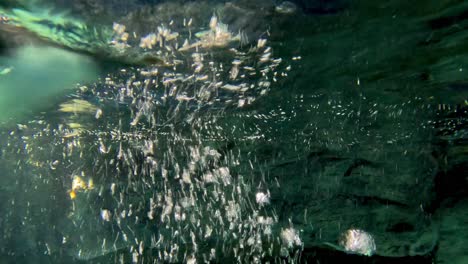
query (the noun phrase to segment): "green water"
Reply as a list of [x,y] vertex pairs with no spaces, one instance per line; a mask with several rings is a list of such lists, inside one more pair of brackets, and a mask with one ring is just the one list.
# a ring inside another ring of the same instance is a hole
[[[275,1],[204,2],[78,1],[72,5],[60,1],[38,2],[25,23],[24,16],[8,23],[27,30],[42,45],[51,45],[76,58],[90,55],[96,68],[60,66],[61,74],[51,74],[48,64],[61,65],[40,57],[34,61],[45,68],[0,84],[0,91],[35,107],[22,112],[22,119],[10,118],[0,129],[0,237],[0,254],[7,263],[202,263],[306,262],[311,263],[463,263],[467,257],[463,245],[466,198],[466,119],[467,91],[465,33],[467,4],[459,1],[386,1],[349,1],[297,1],[295,13],[282,13]],[[343,238],[349,229],[363,230],[372,236],[376,248],[357,251],[347,248]],[[250,41],[241,45],[234,40],[218,45],[196,37],[196,32],[224,33],[224,23],[234,38],[240,30]],[[43,12],[53,15],[65,9],[70,12],[60,16],[71,21],[66,28],[48,24]],[[155,32],[161,36],[164,29],[170,29],[152,49],[140,45],[141,38]],[[114,22],[126,26],[128,41],[112,28]],[[185,37],[194,48],[181,50]],[[10,57],[2,63],[19,70]],[[44,88],[39,97],[31,82]],[[14,108],[1,104],[2,114]],[[14,1],[4,8],[6,15],[14,5]],[[210,28],[214,14],[220,21]],[[96,79],[87,74],[96,72],[100,74]],[[15,76],[13,71],[0,77]]]
[[18,50],[12,58],[5,58],[3,61],[7,67],[8,71],[1,77],[1,82],[0,91],[1,95],[0,122],[6,122],[13,117],[18,121],[22,119],[25,114],[33,112],[38,107],[45,105],[49,101],[52,96],[60,94],[68,90],[79,82],[83,83],[98,79],[98,72],[97,67],[91,59],[74,53],[67,53],[65,50],[53,48],[43,48],[25,47]]

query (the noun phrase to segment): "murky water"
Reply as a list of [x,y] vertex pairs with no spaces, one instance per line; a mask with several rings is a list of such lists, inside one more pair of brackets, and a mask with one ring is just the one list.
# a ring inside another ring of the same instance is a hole
[[[322,249],[388,258],[414,257],[430,262],[438,244],[443,246],[440,231],[449,183],[440,178],[464,162],[464,121],[466,102],[465,81],[464,19],[460,16],[465,4],[452,1],[428,3],[346,1],[281,3],[273,1],[205,1],[144,3],[140,1],[77,1],[71,6],[63,1],[48,4],[39,3],[39,9],[23,6],[21,12],[4,7],[4,25],[27,30],[50,44],[92,56],[101,68],[99,79],[75,85],[65,92],[51,96],[25,118],[1,126],[0,251],[7,261],[22,263],[94,262],[99,263],[241,263],[314,261],[313,250]],[[58,24],[53,18],[63,9],[71,10],[67,15],[59,15],[68,23]]]

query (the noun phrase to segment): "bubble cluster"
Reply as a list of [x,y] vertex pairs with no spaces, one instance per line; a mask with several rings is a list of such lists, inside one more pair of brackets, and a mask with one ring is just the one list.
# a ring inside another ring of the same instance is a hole
[[[232,151],[225,140],[231,132],[222,128],[216,121],[232,109],[244,108],[269,92],[290,67],[280,58],[275,58],[273,49],[264,36],[249,46],[230,45],[241,40],[241,35],[234,35],[220,19],[213,15],[208,30],[190,37],[171,29],[172,22],[159,26],[155,32],[136,39],[123,24],[114,23],[114,39],[109,43],[120,49],[139,49],[159,59],[158,63],[143,67],[125,67],[92,84],[82,85],[72,97],[59,104],[53,112],[18,127],[18,131],[9,134],[9,141],[21,144],[28,161],[21,165],[21,170],[34,169],[38,186],[45,184],[53,177],[62,186],[53,191],[67,197],[66,207],[61,209],[63,218],[57,232],[62,236],[61,245],[50,243],[50,251],[65,247],[68,253],[74,257],[86,260],[113,253],[123,262],[144,263],[149,262],[190,263],[229,260],[241,262],[258,263],[266,259],[274,259],[300,245],[299,235],[292,229],[281,230],[278,217],[270,205],[270,191],[259,191],[255,188],[261,180],[241,172],[240,167],[250,166],[240,153]],[[293,234],[295,242],[283,244],[289,233]],[[187,27],[197,23],[186,18],[182,23]],[[6,152],[14,153],[13,144]]]

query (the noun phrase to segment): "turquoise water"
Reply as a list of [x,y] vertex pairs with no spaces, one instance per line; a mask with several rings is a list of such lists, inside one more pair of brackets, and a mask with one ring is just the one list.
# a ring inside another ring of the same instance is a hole
[[[38,2],[36,7],[13,1],[4,8],[3,34],[18,36],[18,41],[6,40],[4,67],[12,66],[13,51],[26,42],[49,46],[92,59],[99,69],[93,70],[100,77],[79,79],[79,84],[63,84],[63,76],[51,75],[45,83],[27,74],[47,99],[40,99],[13,83],[0,85],[17,88],[17,97],[35,104],[21,119],[11,118],[0,127],[1,160],[0,225],[0,253],[7,263],[223,263],[288,262],[329,263],[352,261],[366,263],[463,263],[463,212],[466,204],[465,145],[466,88],[465,3],[454,1],[432,1],[374,3],[370,1],[298,1],[284,5],[278,2],[166,1],[77,1],[73,5],[60,1]],[[15,13],[10,7],[18,6],[30,13]],[[58,91],[49,83],[62,84]],[[16,68],[3,76],[14,76]],[[349,246],[354,238],[358,247]]]

